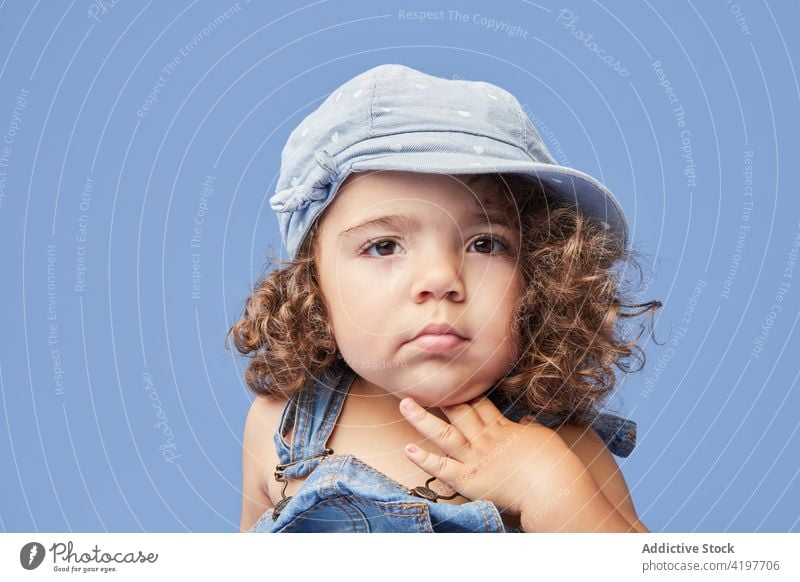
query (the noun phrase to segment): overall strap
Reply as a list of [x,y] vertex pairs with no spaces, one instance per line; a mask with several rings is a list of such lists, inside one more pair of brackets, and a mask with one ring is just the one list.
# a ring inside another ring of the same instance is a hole
[[[288,479],[304,477],[314,470],[322,457],[334,453],[325,447],[335,424],[355,375],[349,368],[339,369],[322,374],[303,390],[292,396],[284,409],[274,440],[281,462],[276,469],[276,475]],[[291,435],[289,442],[284,438],[284,434]]]

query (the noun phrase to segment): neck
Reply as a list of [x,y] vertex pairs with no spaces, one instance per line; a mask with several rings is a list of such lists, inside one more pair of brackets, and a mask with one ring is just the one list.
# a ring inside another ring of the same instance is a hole
[[[348,397],[352,398],[362,405],[368,406],[372,409],[381,413],[405,422],[405,418],[399,409],[400,399],[393,394],[387,392],[378,385],[372,383],[357,374],[349,390]],[[446,415],[437,407],[424,407],[428,412],[449,423]]]

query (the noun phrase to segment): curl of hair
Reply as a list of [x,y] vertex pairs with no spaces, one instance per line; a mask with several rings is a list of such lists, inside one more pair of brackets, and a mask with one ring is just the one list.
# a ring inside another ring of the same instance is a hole
[[621,242],[606,229],[601,221],[587,216],[571,205],[558,199],[537,180],[518,175],[496,176],[512,192],[517,205],[517,225],[521,234],[517,260],[525,285],[510,332],[517,350],[514,367],[496,386],[509,401],[522,403],[533,413],[542,412],[564,424],[583,426],[589,424],[615,386],[617,378],[614,368],[626,373],[640,371],[646,363],[645,353],[638,344],[645,329],[644,322],[635,327],[628,321],[647,314],[652,333],[653,315],[663,305],[658,301],[636,303],[632,295],[641,285],[631,286],[625,275],[636,273],[641,283],[642,269],[637,252],[623,248]]
[[273,255],[267,263],[276,267],[266,275],[262,273],[246,302],[242,316],[229,330],[225,340],[232,336],[234,346],[240,354],[251,357],[245,372],[245,382],[256,395],[277,395],[287,398],[304,388],[309,380],[319,376],[322,371],[337,365],[345,365],[338,353],[319,283],[313,252],[317,229],[316,224],[298,251],[296,260],[284,262]]
[[[642,273],[636,252],[622,248],[600,223],[554,197],[539,181],[519,174],[487,174],[467,176],[466,185],[497,189],[512,222],[521,234],[517,258],[524,285],[509,332],[516,341],[515,364],[495,386],[505,399],[522,404],[533,414],[541,412],[564,424],[587,425],[613,389],[617,379],[614,367],[625,373],[640,371],[647,360],[638,343],[645,329],[642,322],[637,328],[627,321],[646,314],[652,331],[653,313],[663,305],[659,302],[635,303],[623,275],[631,272]],[[304,388],[325,369],[347,365],[339,355],[320,287],[314,258],[318,235],[318,220],[300,247],[297,258],[260,277],[245,306],[242,318],[228,330],[238,352],[251,357],[244,376],[248,386],[255,394],[276,394],[287,398]]]

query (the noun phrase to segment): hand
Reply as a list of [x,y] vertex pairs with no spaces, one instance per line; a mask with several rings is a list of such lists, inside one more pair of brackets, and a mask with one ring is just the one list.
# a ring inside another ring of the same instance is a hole
[[409,397],[400,401],[400,411],[419,432],[445,452],[445,457],[430,452],[418,446],[408,445],[405,450],[409,459],[426,472],[440,480],[451,492],[455,491],[468,498],[490,500],[501,512],[520,515],[525,507],[532,507],[543,502],[567,480],[568,472],[585,467],[556,432],[527,416],[520,424],[507,419],[488,398],[481,396],[466,403],[440,408],[451,423],[445,422],[418,405]]

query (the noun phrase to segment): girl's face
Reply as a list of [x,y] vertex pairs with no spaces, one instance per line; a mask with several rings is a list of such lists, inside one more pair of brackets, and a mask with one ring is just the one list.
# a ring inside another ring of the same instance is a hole
[[[364,380],[399,398],[410,396],[423,406],[443,406],[465,402],[483,393],[507,373],[514,364],[510,325],[523,287],[515,256],[520,235],[498,209],[498,194],[474,191],[455,176],[386,171],[354,174],[348,177],[321,219],[317,257],[320,284],[331,319],[335,339],[344,360]],[[428,324],[448,324],[463,338],[436,334],[415,338]]]

